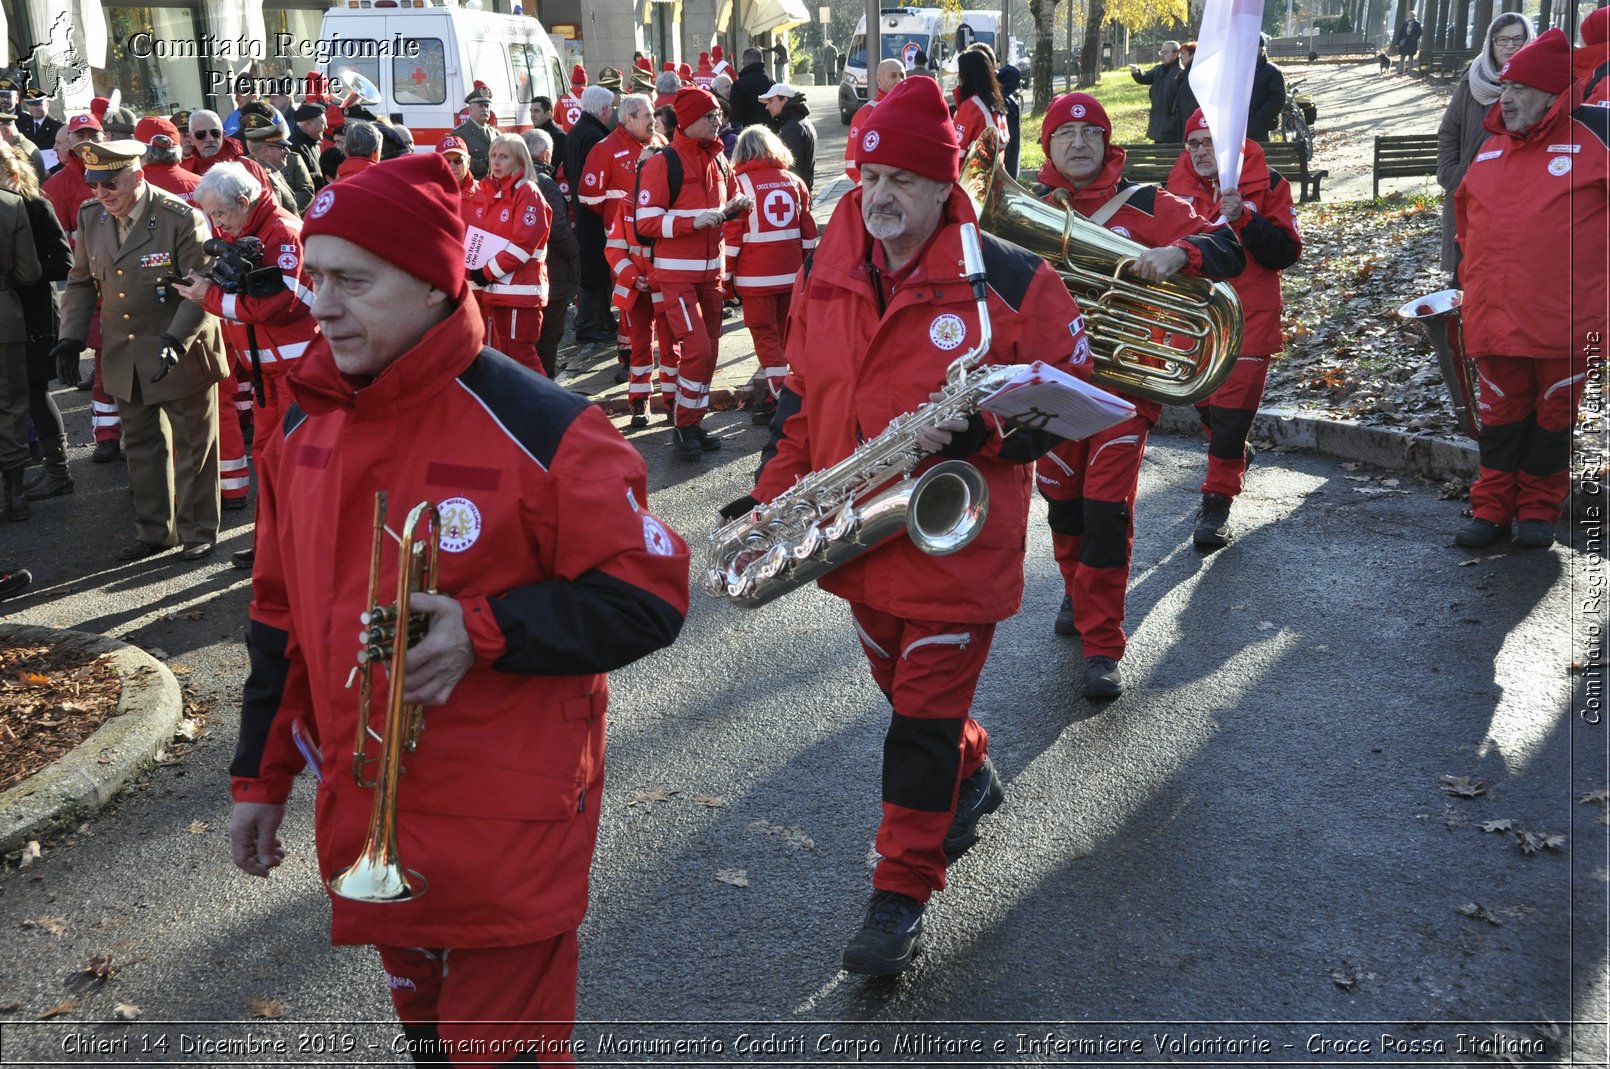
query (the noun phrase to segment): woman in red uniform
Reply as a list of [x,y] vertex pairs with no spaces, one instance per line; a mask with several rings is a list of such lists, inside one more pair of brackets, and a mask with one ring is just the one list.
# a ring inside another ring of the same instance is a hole
[[1003,147],[1009,140],[1004,103],[992,63],[983,51],[967,50],[957,56],[958,83],[954,91],[957,103],[954,118],[964,157],[977,138],[987,127],[994,126],[1000,136],[1000,143]]
[[544,370],[535,350],[547,296],[546,255],[552,212],[535,183],[535,173],[528,149],[519,135],[503,134],[493,140],[488,156],[489,165],[466,219],[469,230],[466,236],[470,281],[478,287],[477,299],[487,319],[487,344],[540,373]]

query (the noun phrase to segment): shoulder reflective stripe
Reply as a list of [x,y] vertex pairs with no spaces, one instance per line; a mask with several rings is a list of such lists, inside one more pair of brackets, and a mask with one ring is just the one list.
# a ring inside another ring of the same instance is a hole
[[753,276],[737,275],[734,280],[736,285],[745,286],[761,286],[784,285],[792,284],[795,277],[794,271],[785,274],[760,276]]

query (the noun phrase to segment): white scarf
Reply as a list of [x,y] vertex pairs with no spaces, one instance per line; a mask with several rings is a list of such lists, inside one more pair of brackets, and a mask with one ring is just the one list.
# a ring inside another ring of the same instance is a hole
[[1490,24],[1484,39],[1484,47],[1471,64],[1468,74],[1468,82],[1472,96],[1484,107],[1489,107],[1497,101],[1501,88],[1498,78],[1499,66],[1495,64],[1493,52],[1493,39],[1498,30],[1512,25],[1519,26],[1526,35],[1526,43],[1530,43],[1535,35],[1529,19],[1515,17],[1515,13],[1504,13],[1494,18]]

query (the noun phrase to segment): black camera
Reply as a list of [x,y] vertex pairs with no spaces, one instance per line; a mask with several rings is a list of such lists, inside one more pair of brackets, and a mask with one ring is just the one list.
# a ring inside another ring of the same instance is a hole
[[203,246],[203,251],[215,258],[209,274],[210,279],[226,293],[260,297],[269,296],[285,287],[277,266],[259,267],[264,251],[263,243],[256,237],[246,236],[232,242],[219,238],[208,239]]

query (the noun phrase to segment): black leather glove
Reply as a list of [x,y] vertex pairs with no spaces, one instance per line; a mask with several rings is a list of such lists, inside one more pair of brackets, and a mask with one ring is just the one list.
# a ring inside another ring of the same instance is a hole
[[478,267],[468,272],[468,277],[471,282],[484,287],[490,285],[492,281],[486,273],[483,267]]
[[58,378],[64,386],[76,387],[82,382],[79,370],[80,358],[86,343],[79,339],[61,338],[51,350],[50,355],[56,364]]
[[155,383],[161,380],[178,364],[183,351],[181,343],[169,335],[163,334],[160,339],[161,345],[158,355],[160,366],[158,370],[152,377],[150,381]]
[[721,518],[726,521],[731,521],[744,516],[758,507],[758,502],[753,496],[745,495],[722,507],[719,511]]
[[954,459],[964,459],[977,453],[986,444],[990,431],[982,413],[975,412],[968,417],[968,425],[965,430],[953,432],[951,440],[948,444],[938,451],[937,456]]

